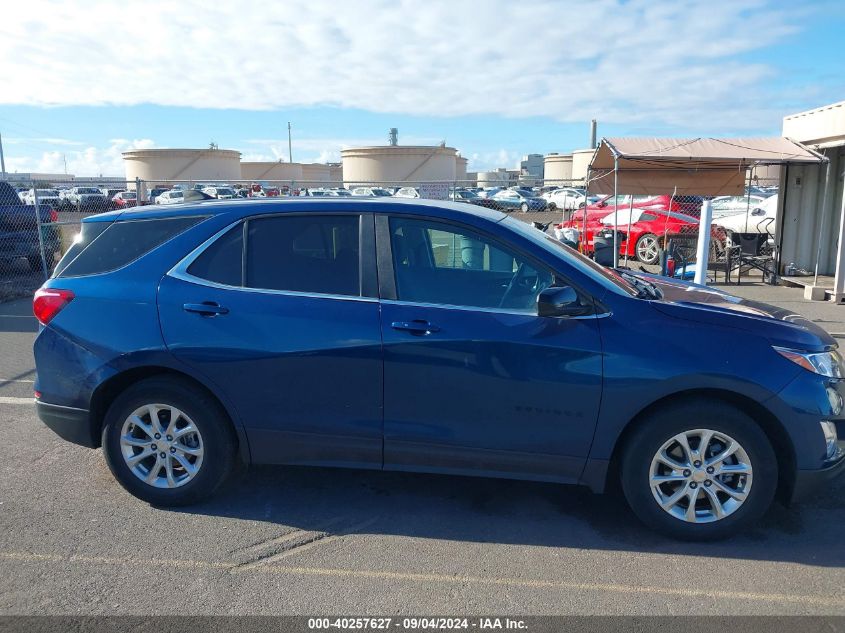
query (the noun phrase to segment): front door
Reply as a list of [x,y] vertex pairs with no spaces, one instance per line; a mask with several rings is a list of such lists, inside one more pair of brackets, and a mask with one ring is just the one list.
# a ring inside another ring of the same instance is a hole
[[536,478],[572,482],[578,479],[590,447],[598,413],[602,382],[602,357],[597,317],[557,318],[537,317],[536,296],[545,288],[564,281],[543,266],[475,230],[440,221],[397,217],[378,218],[378,240],[390,242],[390,256],[380,257],[379,275],[393,275],[395,298],[381,300],[385,366],[384,371],[384,468]]
[[367,290],[367,261],[373,257],[371,215],[310,213],[306,215],[285,214],[251,219],[230,229],[198,256],[161,280],[159,307],[164,340],[172,353],[210,381],[232,402],[246,429],[253,461],[260,463],[295,463],[382,467],[382,369],[379,309],[374,290]]

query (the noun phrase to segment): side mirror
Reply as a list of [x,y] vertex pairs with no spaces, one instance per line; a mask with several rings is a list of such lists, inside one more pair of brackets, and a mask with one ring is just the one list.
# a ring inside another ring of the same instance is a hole
[[537,304],[538,317],[546,317],[577,316],[588,314],[592,309],[588,306],[581,305],[578,294],[572,287],[566,286],[560,287],[551,287],[544,290],[538,295]]

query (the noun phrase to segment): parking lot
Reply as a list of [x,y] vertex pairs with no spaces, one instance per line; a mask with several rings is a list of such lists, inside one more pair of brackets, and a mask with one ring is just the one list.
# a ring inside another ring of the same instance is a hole
[[[27,299],[0,304],[0,577],[0,614],[405,614],[409,613],[454,614],[845,614],[845,552],[840,539],[845,519],[845,482],[840,480],[812,499],[791,509],[776,505],[759,528],[725,543],[690,544],[668,541],[643,529],[619,497],[596,497],[584,490],[547,484],[393,473],[272,467],[254,468],[241,474],[212,501],[177,511],[152,508],[129,496],[115,483],[99,452],[64,443],[36,419],[31,400],[34,375],[31,347],[37,328]],[[845,312],[833,305],[803,302],[799,291],[751,284],[737,291],[802,311],[832,332],[845,334]]]

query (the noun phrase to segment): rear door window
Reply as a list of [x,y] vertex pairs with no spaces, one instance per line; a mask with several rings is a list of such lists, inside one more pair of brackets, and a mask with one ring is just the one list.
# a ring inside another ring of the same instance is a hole
[[252,219],[248,221],[246,259],[246,286],[251,288],[347,296],[361,296],[359,235],[360,215],[322,215],[310,214],[299,216],[281,216]]
[[212,282],[230,286],[243,286],[243,224],[238,224],[215,241],[192,262],[187,270],[187,274]]

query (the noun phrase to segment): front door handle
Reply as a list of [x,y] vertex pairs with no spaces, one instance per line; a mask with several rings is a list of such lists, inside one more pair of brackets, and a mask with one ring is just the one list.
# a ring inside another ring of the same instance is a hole
[[205,316],[225,315],[229,312],[228,308],[222,306],[215,302],[207,301],[209,302],[197,303],[187,303],[183,305],[183,309],[188,312],[196,313]]
[[407,331],[413,334],[420,335],[426,335],[439,332],[440,328],[424,320],[415,320],[411,321],[397,321],[392,323],[391,326],[394,329]]

